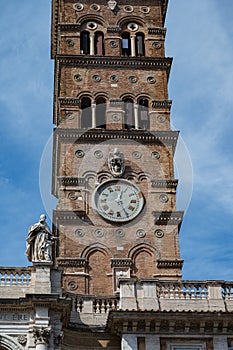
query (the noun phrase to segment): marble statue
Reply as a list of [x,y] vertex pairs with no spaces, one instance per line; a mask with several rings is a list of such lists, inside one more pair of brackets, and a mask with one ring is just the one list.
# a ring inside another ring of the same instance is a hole
[[46,222],[46,217],[43,213],[40,217],[39,222],[34,224],[30,226],[28,234],[26,241],[26,255],[29,261],[33,262],[42,261],[52,261],[52,246],[54,238],[51,232],[49,227]]

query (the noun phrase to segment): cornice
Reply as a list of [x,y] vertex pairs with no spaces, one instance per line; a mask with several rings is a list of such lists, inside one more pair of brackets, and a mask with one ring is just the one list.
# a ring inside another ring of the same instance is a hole
[[58,138],[58,141],[69,142],[77,142],[77,140],[80,142],[102,142],[106,140],[133,140],[141,143],[148,144],[156,144],[162,146],[171,146],[174,153],[176,145],[178,139],[179,131],[159,131],[151,132],[140,130],[131,130],[127,132],[124,130],[106,130],[86,129],[82,130],[78,129],[68,129],[56,128],[54,131],[54,136]]
[[172,101],[170,100],[152,100],[152,108],[159,109],[166,109],[170,110],[172,105]]
[[131,267],[133,264],[132,260],[128,258],[120,258],[122,259],[118,258],[120,259],[111,259],[111,268],[116,267]]
[[75,223],[79,223],[84,221],[86,217],[86,213],[83,211],[64,211],[54,210],[53,213],[53,221],[56,226],[57,221],[58,222],[67,222],[71,224]]
[[166,28],[160,27],[149,27],[148,30],[148,34],[153,35],[159,35],[164,37],[165,39],[166,33]]
[[58,178],[60,187],[73,186],[80,186],[85,187],[86,185],[86,180],[85,178],[75,177],[60,177]]
[[80,258],[75,259],[69,258],[58,258],[56,261],[58,266],[61,267],[86,267],[88,265],[88,261],[86,259]]
[[58,25],[58,29],[62,31],[80,31],[80,23],[59,23]]
[[72,98],[64,97],[66,98],[59,97],[59,101],[61,106],[79,106],[80,104],[80,99],[78,98]]
[[97,67],[103,66],[106,68],[112,68],[131,69],[133,66],[133,69],[147,69],[166,70],[169,77],[172,62],[172,58],[151,58],[145,57],[141,58],[135,57],[128,58],[122,57],[116,57],[108,56],[100,57],[85,55],[87,56],[57,55],[56,57],[60,64],[73,67]]
[[183,212],[181,211],[174,211],[172,212],[168,211],[164,212],[158,211],[153,211],[152,213],[155,219],[155,225],[181,225],[183,217]]
[[178,184],[178,180],[165,180],[157,179],[153,179],[152,178],[151,183],[152,188],[165,188],[176,189]]
[[183,265],[184,261],[185,260],[178,259],[174,260],[168,259],[159,259],[161,260],[157,260],[157,267],[160,268],[170,268],[168,269],[173,268],[171,269],[176,268],[181,269]]

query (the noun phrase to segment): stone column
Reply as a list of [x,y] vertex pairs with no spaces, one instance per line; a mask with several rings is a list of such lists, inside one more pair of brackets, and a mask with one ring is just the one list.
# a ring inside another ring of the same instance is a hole
[[130,34],[131,48],[131,57],[135,57],[136,56],[135,43],[135,38],[136,38],[135,34],[131,35]]
[[94,34],[92,33],[90,33],[90,55],[94,55]]
[[139,106],[138,104],[134,104],[134,110],[135,124],[135,129],[139,129],[139,116],[138,112],[139,110]]
[[228,350],[227,336],[223,336],[219,335],[221,336],[214,336],[213,339],[213,349],[216,350]]
[[92,114],[92,128],[96,128],[96,104],[94,103],[91,104]]

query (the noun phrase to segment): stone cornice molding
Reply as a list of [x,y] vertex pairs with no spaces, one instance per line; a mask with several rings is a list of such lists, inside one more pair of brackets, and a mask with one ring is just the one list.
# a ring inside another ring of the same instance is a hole
[[173,152],[175,151],[176,144],[178,139],[179,131],[161,131],[151,132],[140,130],[131,130],[127,132],[124,130],[117,130],[117,132],[114,130],[103,130],[99,131],[95,129],[80,130],[74,129],[68,129],[56,128],[54,131],[54,136],[58,138],[58,141],[65,142],[77,142],[77,139],[80,143],[83,142],[102,142],[105,140],[133,140],[141,143],[148,144],[146,143],[161,145],[166,147],[171,145]]
[[172,179],[166,180],[157,179],[153,179],[152,178],[151,183],[152,188],[163,188],[176,189],[178,184],[178,180],[170,180]]
[[232,320],[232,312],[212,311],[195,311],[191,310],[179,311],[165,311],[157,310],[159,311],[121,310],[113,310],[109,312],[107,323],[107,330],[112,333],[112,332],[121,334],[123,331],[129,333],[159,333],[160,335],[167,334],[179,335],[202,334],[202,336],[232,334],[233,323]]
[[59,222],[59,223],[64,222],[69,222],[70,224],[83,222],[84,219],[85,221],[86,215],[85,211],[64,211],[54,210],[53,213],[53,221],[55,225]]
[[155,225],[181,225],[183,217],[183,211],[177,211],[169,212],[171,211],[163,212],[155,211],[152,213],[155,219]]
[[157,109],[166,109],[170,110],[172,105],[172,101],[170,100],[152,100],[152,108]]
[[173,268],[171,269],[176,268],[181,269],[183,265],[184,261],[185,260],[179,259],[174,259],[176,260],[168,259],[159,259],[161,260],[157,260],[157,267],[160,268],[170,268],[168,269]]
[[119,33],[121,30],[122,29],[118,26],[107,26],[107,32],[110,33]]
[[124,258],[120,259],[111,259],[111,268],[116,267],[131,267],[133,264],[132,260],[128,258]]
[[86,180],[85,178],[75,177],[60,177],[58,178],[60,187],[74,186],[78,186],[85,187],[86,185]]
[[61,106],[80,106],[80,99],[78,98],[74,98],[64,97],[66,98],[60,97],[59,100]]
[[156,35],[163,36],[165,39],[166,33],[166,28],[160,27],[149,27],[148,30],[148,34],[152,35]]
[[166,70],[169,77],[172,62],[172,58],[150,58],[146,57],[140,58],[136,57],[128,58],[122,57],[118,58],[118,57],[107,56],[103,57],[89,56],[90,55],[84,56],[73,56],[57,55],[57,61],[59,61],[61,65],[64,65],[74,67],[100,67],[104,65],[105,68],[109,68],[132,69],[145,69]]
[[55,261],[57,261],[57,265],[60,267],[86,267],[88,265],[88,261],[86,259],[82,258],[72,259],[74,258],[59,258]]
[[59,23],[58,25],[58,29],[61,31],[80,31],[80,23]]

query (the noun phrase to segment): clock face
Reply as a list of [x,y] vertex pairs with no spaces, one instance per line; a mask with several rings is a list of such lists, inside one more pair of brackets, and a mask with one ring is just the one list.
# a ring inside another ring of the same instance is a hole
[[97,187],[93,195],[93,207],[102,217],[111,221],[118,222],[124,222],[129,221],[135,218],[141,211],[143,207],[144,203],[144,198],[141,191],[137,186],[126,180],[118,180],[116,179],[107,181]]

